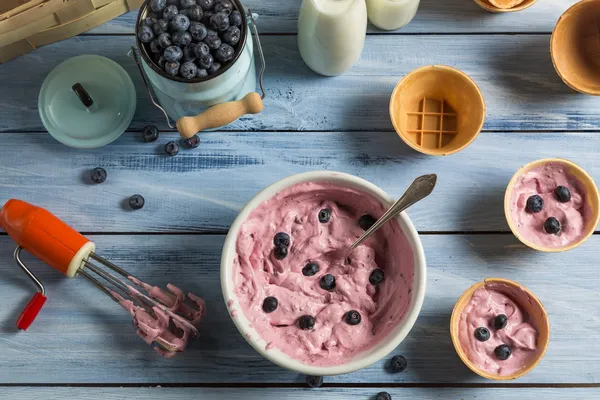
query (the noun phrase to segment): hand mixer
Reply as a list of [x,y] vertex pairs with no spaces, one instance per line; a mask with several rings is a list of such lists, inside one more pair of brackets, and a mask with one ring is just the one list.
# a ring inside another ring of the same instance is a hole
[[[185,349],[189,337],[199,335],[198,327],[205,310],[204,301],[191,293],[187,296],[197,307],[186,304],[185,294],[174,285],[167,285],[169,292],[143,282],[116,265],[95,253],[95,244],[45,209],[41,208],[20,200],[11,199],[0,210],[0,225],[17,244],[14,254],[15,260],[37,286],[38,290],[19,316],[17,323],[19,330],[24,331],[31,325],[46,301],[45,288],[19,257],[23,248],[70,278],[80,275],[84,277],[130,312],[139,335],[158,352],[163,356],[170,357]],[[146,291],[147,295],[136,288],[132,284]],[[125,278],[128,282],[118,278],[115,273]],[[111,286],[106,286],[100,279],[108,282]]]

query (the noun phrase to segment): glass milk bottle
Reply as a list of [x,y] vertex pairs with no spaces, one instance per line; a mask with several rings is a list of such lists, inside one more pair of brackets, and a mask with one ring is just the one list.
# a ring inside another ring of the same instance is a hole
[[298,21],[298,42],[300,53],[304,61],[311,69],[320,74],[330,76],[339,75],[346,71],[359,59],[363,49],[367,25],[367,12],[365,0],[303,0]]
[[368,11],[368,17],[371,22],[380,29],[389,30],[395,30],[400,28],[409,23],[414,17],[417,11],[420,1],[421,0],[366,0]]

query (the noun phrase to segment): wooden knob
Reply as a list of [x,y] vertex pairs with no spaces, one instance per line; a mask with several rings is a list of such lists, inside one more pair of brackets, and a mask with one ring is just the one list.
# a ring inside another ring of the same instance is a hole
[[264,109],[264,105],[259,94],[255,92],[250,92],[240,100],[222,103],[211,107],[200,114],[192,117],[183,117],[178,120],[176,124],[181,137],[188,139],[193,136],[198,132],[203,130],[221,127],[233,122],[245,114],[255,114],[259,113]]

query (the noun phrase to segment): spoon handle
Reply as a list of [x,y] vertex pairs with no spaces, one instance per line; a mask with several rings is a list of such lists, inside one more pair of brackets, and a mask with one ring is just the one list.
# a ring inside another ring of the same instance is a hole
[[437,179],[437,174],[431,174],[417,177],[407,190],[373,225],[350,246],[350,250],[353,250],[362,243],[383,225],[398,214],[417,202],[428,196],[434,189]]

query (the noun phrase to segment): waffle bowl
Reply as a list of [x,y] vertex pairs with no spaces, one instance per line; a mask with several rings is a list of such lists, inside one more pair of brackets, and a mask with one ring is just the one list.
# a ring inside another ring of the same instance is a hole
[[435,65],[418,68],[405,76],[395,87],[390,100],[390,114],[393,125],[399,136],[412,148],[422,153],[436,156],[453,154],[467,147],[476,137],[482,129],[485,117],[485,105],[483,97],[479,89],[472,79],[459,70],[446,66]]
[[[509,3],[515,3],[518,1],[505,1],[491,0],[493,1],[485,0],[474,0],[474,2],[482,8],[490,12],[501,13],[521,11],[530,7],[538,0],[525,0],[511,7]],[[505,5],[501,4],[505,2]]]
[[567,85],[573,89],[582,93],[600,96],[600,0],[583,0],[570,7],[559,19],[553,31],[551,39],[551,55],[554,66],[558,74]]
[[[498,278],[487,278],[482,282],[478,282],[465,291],[458,300],[453,310],[450,323],[450,332],[453,344],[459,357],[467,367],[477,374],[485,378],[499,381],[516,379],[525,375],[535,368],[543,357],[549,344],[550,334],[549,318],[544,307],[537,297],[526,288],[516,282],[510,280]],[[459,338],[460,334],[460,320],[464,309],[470,301],[476,291],[483,287],[491,288],[505,295],[514,301],[519,307],[523,311],[527,314],[527,321],[533,324],[538,333],[537,344],[538,349],[535,355],[525,367],[509,375],[501,375],[488,372],[480,368],[471,361],[463,349]]]

